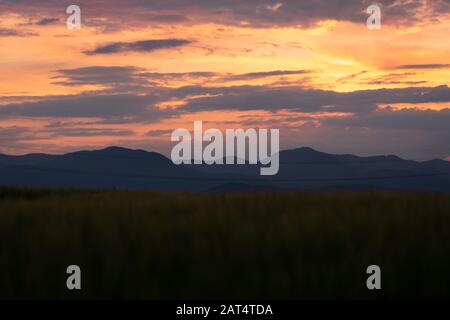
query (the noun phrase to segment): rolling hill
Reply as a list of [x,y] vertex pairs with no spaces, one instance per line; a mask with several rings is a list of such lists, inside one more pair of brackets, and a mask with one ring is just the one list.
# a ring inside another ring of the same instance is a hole
[[0,185],[5,186],[53,187],[60,188],[140,189],[165,191],[233,191],[284,190],[347,190],[372,188],[373,189],[413,191],[450,191],[450,162],[438,159],[422,162],[406,160],[393,155],[364,157],[352,155],[338,155],[321,152],[305,147],[280,152],[280,170],[276,176],[259,176],[259,165],[174,165],[172,161],[159,153],[115,147],[109,147],[101,150],[81,151],[60,155],[34,154],[20,156],[0,155]]

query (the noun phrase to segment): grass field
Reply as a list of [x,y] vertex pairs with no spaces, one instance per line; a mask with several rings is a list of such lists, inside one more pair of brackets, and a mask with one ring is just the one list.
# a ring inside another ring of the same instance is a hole
[[[411,194],[366,192],[352,193],[177,194],[152,192],[0,189],[0,298],[100,298],[155,299],[240,298],[275,299],[319,298],[450,298],[450,194]],[[82,268],[82,291],[66,290],[66,267],[73,263]],[[380,265],[382,273],[382,291],[369,291],[366,287],[366,267],[372,264]]]

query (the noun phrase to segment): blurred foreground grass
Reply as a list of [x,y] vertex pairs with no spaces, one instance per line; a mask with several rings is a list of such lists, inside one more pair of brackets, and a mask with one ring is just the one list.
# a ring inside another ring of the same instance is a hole
[[[175,299],[250,298],[265,299],[330,298],[450,298],[450,194],[354,193],[291,193],[193,194],[118,191],[101,191],[0,189],[0,298],[80,298]],[[382,291],[373,292],[366,289],[366,267],[372,264],[380,265],[382,272]],[[66,290],[66,267],[73,263],[82,268],[82,291]]]

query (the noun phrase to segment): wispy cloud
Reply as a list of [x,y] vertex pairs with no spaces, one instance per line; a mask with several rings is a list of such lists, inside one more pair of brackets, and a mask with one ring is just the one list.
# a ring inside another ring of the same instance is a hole
[[44,18],[34,23],[37,25],[44,26],[54,24],[59,22],[61,21],[57,18]]
[[398,69],[435,69],[446,68],[450,68],[450,64],[412,64],[408,65],[402,65],[395,67]]
[[142,76],[138,76],[141,69],[135,67],[121,66],[92,66],[88,67],[85,67],[73,69],[64,69],[56,70],[57,75],[51,78],[55,80],[54,84],[69,86],[92,85],[98,85],[110,87],[115,87],[133,84],[145,85],[146,81]]
[[134,130],[107,128],[94,128],[78,127],[73,128],[69,128],[53,129],[46,131],[53,137],[61,137],[59,136],[68,137],[89,137],[110,136],[116,137],[121,136],[131,136],[135,134]]
[[55,80],[53,84],[68,86],[99,85],[101,86],[118,88],[132,85],[144,87],[154,85],[163,85],[175,81],[189,81],[193,84],[196,80],[213,81],[218,83],[226,81],[246,81],[251,82],[252,80],[271,77],[279,77],[301,75],[313,72],[309,70],[279,70],[236,74],[200,71],[202,72],[170,72],[166,73],[156,72],[150,72],[141,68],[129,66],[92,66],[79,68],[55,70],[56,75],[51,78]]
[[22,37],[37,36],[40,34],[30,31],[26,30],[22,30],[7,28],[0,28],[0,37]]
[[154,40],[146,40],[131,42],[117,42],[99,46],[93,50],[85,51],[85,54],[89,55],[106,54],[112,54],[126,52],[150,52],[163,49],[167,49],[179,47],[187,45],[193,42],[192,41],[183,39],[158,39]]
[[308,70],[275,70],[275,71],[247,73],[243,74],[231,75],[224,77],[224,80],[234,81],[245,80],[249,80],[268,77],[279,76],[299,75],[302,74],[310,73],[310,71]]
[[336,81],[343,83],[344,82],[346,82],[366,73],[368,72],[366,71],[362,71],[357,73],[351,74],[349,75],[341,78]]

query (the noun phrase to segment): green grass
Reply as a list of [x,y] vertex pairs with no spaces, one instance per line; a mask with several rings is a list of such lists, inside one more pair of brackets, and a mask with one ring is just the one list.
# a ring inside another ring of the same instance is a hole
[[[225,298],[242,299],[355,298],[450,298],[450,194],[354,193],[297,193],[197,194],[109,191],[0,189],[0,298],[57,298],[196,299]],[[366,267],[372,264],[380,265],[382,272],[382,290],[374,292],[366,289]],[[82,270],[82,291],[66,290],[66,266],[78,264]]]

